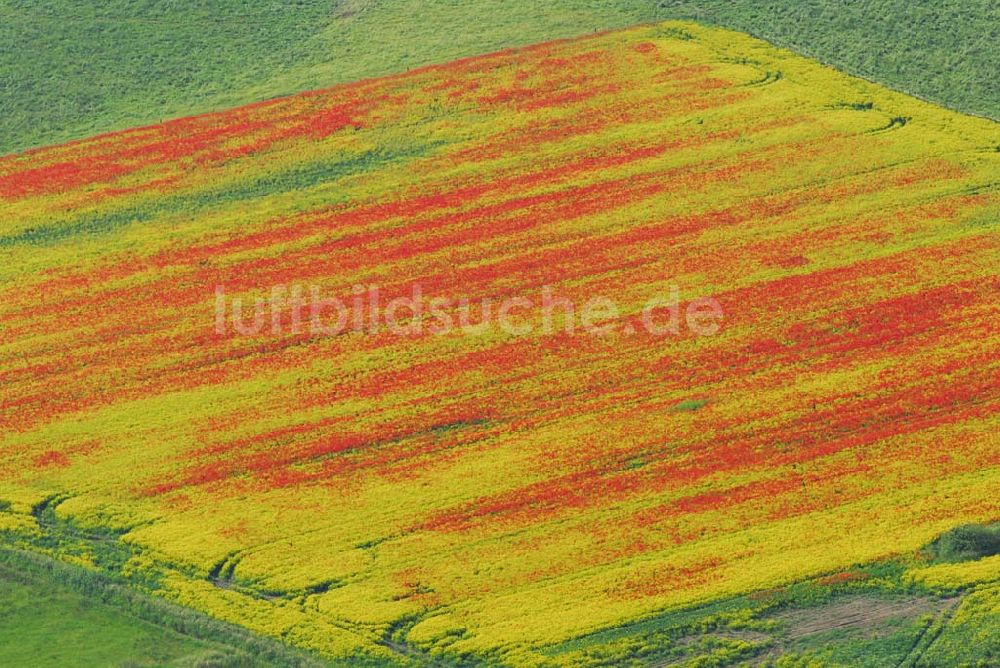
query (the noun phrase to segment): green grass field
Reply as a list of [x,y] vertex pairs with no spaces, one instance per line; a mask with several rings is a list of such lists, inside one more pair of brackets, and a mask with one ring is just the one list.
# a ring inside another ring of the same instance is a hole
[[212,645],[136,619],[120,611],[63,586],[56,580],[47,580],[36,575],[25,575],[10,564],[0,562],[0,601],[4,602],[0,614],[0,665],[45,667],[80,666],[193,666],[214,657],[220,665],[235,665],[232,654]]
[[898,89],[969,112],[1000,118],[1000,89],[994,82],[1000,67],[1000,51],[994,48],[1000,28],[1000,6],[991,0],[865,0],[851,3],[840,0],[547,0],[303,0],[291,1],[193,0],[179,4],[143,0],[107,0],[92,4],[52,0],[0,0],[0,154],[103,132],[226,107],[504,48],[668,18],[689,18],[741,30]]
[[209,110],[398,71],[468,55],[651,20],[657,11],[647,0],[625,0],[621,2],[505,0],[315,0],[247,2],[240,0],[194,0],[182,3],[159,3],[148,0],[106,0],[91,4],[52,0],[0,0],[0,108],[0,153]]
[[242,668],[270,666],[318,667],[325,664],[271,640],[258,638],[249,632],[128,588],[103,575],[32,553],[0,547],[0,666],[19,666],[35,668],[163,667],[182,668]]

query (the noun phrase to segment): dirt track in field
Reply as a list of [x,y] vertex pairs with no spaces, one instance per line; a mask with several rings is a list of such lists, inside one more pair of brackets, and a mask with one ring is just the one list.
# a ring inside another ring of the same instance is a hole
[[907,618],[914,618],[924,614],[937,615],[952,602],[951,599],[941,599],[925,597],[902,600],[881,600],[864,597],[857,597],[814,608],[781,614],[776,618],[789,624],[787,640],[794,640],[810,635],[834,630],[851,629],[877,629],[882,623],[892,619]]

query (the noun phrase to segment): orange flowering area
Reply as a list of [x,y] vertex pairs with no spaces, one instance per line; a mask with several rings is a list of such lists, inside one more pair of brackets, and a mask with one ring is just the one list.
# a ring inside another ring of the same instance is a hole
[[[77,525],[114,529],[131,556],[121,573],[158,581],[162,595],[327,655],[407,661],[433,654],[523,663],[561,661],[551,648],[575,637],[674,609],[849,569],[850,565],[917,548],[946,527],[998,516],[1000,397],[1000,151],[999,128],[884,90],[733,33],[674,22],[512,51],[0,158],[0,497],[6,515],[50,512]],[[404,298],[405,332],[373,321],[396,298]],[[30,545],[38,531],[11,519],[5,536]],[[585,308],[600,327],[581,326]]]

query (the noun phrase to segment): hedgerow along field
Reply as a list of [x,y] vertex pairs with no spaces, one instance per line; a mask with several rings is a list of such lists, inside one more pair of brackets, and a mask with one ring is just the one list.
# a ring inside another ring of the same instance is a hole
[[697,0],[617,0],[608,3],[589,0],[474,0],[299,0],[294,3],[248,3],[241,0],[191,0],[181,3],[156,3],[133,0],[104,0],[100,3],[69,3],[64,0],[0,0],[0,44],[0,68],[6,86],[0,88],[0,154],[192,114],[218,110],[279,96],[517,46],[667,19],[696,20],[750,33],[846,71],[963,111],[1000,119],[1000,91],[994,80],[1000,68],[1000,52],[996,48],[1000,9],[993,0],[853,0]]
[[[1000,133],[995,123],[950,112],[843,75],[745,36],[684,23],[669,23],[510,51],[11,156],[0,161],[3,357],[0,517],[7,541],[118,575],[163,597],[334,659],[380,662],[608,663],[657,650],[626,642],[652,625],[688,629],[675,615],[821,577],[852,581],[852,566],[912,553],[955,526],[997,518],[998,176]],[[413,334],[218,334],[215,295],[266,297],[274,285],[314,285],[349,300],[352,286],[378,284],[386,301],[419,284],[428,296],[534,296],[544,284],[577,303],[605,294],[622,309],[606,334]],[[905,563],[899,573],[859,578],[932,591],[971,590],[958,611],[926,607],[961,627],[953,652],[996,620],[996,557],[953,563]],[[685,302],[712,295],[725,313],[716,336],[653,336],[633,326],[643,302],[678,285]],[[768,649],[745,635],[705,645],[720,661]]]

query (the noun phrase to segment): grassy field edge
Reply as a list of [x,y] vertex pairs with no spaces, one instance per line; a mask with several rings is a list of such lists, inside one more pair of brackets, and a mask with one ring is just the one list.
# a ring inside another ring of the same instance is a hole
[[305,668],[333,665],[329,662],[282,644],[272,639],[255,635],[246,629],[149,595],[126,583],[101,572],[66,563],[39,553],[13,547],[0,546],[0,575],[5,571],[12,573],[29,585],[68,590],[85,598],[89,602],[109,607],[132,618],[138,623],[149,624],[187,638],[217,646],[223,652],[212,656],[211,665],[216,668],[233,668],[244,666],[282,666]]

